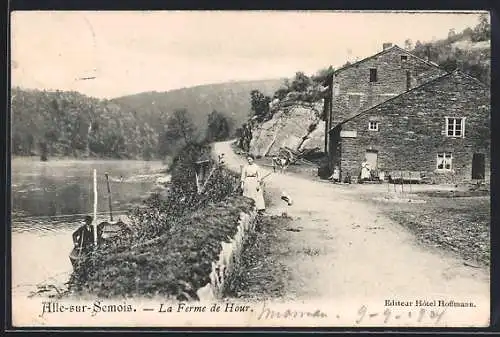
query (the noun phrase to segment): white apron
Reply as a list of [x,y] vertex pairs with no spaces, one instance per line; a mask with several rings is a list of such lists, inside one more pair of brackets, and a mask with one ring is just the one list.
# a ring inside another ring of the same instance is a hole
[[256,205],[257,210],[265,210],[265,204],[263,194],[263,190],[261,185],[258,180],[262,178],[259,168],[256,164],[252,164],[244,167],[242,171],[241,181],[243,182],[243,195],[254,200]]

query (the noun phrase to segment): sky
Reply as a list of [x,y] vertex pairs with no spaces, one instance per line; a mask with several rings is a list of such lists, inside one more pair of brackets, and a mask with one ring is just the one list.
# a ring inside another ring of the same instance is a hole
[[447,37],[450,28],[459,32],[478,23],[480,13],[419,13],[302,11],[298,12],[258,11],[181,11],[117,12],[13,12],[11,18],[11,82],[13,86],[52,90],[72,90],[100,98],[110,98],[147,91],[162,91],[205,84],[242,80],[253,80],[291,77],[299,70],[309,75],[330,65],[337,67],[348,61],[355,61],[381,51],[384,41],[403,46],[406,39],[425,42]]

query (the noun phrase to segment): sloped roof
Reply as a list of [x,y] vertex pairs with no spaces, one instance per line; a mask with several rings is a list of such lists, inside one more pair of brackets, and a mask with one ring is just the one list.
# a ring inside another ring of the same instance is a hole
[[394,45],[380,52],[365,58],[361,60],[343,67],[336,70],[333,74],[336,74],[347,69],[360,64],[361,63],[366,62],[366,61],[384,54],[394,50],[396,50],[409,56],[415,58],[424,63],[425,63],[430,66],[440,69],[442,69],[440,66],[433,62],[428,61],[417,56],[396,45]]
[[367,57],[363,59],[345,66],[340,68],[336,70],[332,73],[325,79],[324,84],[326,85],[332,80],[333,76],[345,70],[379,56],[394,50],[400,51],[399,52],[414,58],[426,64],[435,68],[443,70],[439,65],[435,63],[421,58],[415,55],[396,45],[390,47],[383,50],[382,51]]
[[343,124],[366,113],[383,105],[399,98],[409,95],[415,91],[424,87],[429,86],[450,77],[451,76],[457,74],[468,79],[473,81],[477,84],[484,87],[489,87],[479,80],[457,69],[453,71],[436,78],[411,89],[391,98],[384,101],[376,105],[356,113],[353,115],[336,124],[334,127],[330,128],[329,132],[334,129],[338,126]]

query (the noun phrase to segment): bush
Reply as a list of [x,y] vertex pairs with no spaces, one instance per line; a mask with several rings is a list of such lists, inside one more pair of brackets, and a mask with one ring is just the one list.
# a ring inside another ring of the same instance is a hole
[[213,161],[210,162],[212,174],[206,185],[203,193],[198,194],[195,179],[195,162],[198,158],[210,155],[207,144],[189,143],[174,158],[170,171],[172,178],[170,184],[170,190],[165,200],[155,195],[144,202],[144,206],[133,210],[129,216],[133,219],[132,234],[102,246],[96,251],[91,263],[84,263],[85,270],[81,269],[75,271],[70,281],[73,289],[83,288],[87,292],[103,297],[144,295],[148,296],[161,295],[172,296],[181,300],[196,298],[196,290],[208,283],[212,262],[216,260],[221,249],[220,242],[235,235],[237,228],[237,222],[240,212],[249,212],[253,207],[253,200],[235,194],[239,181],[238,176]]
[[[210,149],[208,145],[197,143],[189,143],[174,157],[170,170],[171,178],[168,194],[163,200],[158,195],[154,195],[144,202],[144,207],[133,210],[132,217],[138,225],[135,231],[139,240],[146,240],[158,236],[170,228],[171,224],[177,218],[203,207],[211,203],[220,201],[234,194],[239,184],[239,179],[238,175],[226,169],[210,158]],[[201,156],[210,160],[209,169],[212,173],[204,188],[203,193],[198,195],[195,175],[196,170],[195,163]]]
[[170,297],[180,300],[197,300],[196,290],[209,283],[212,263],[216,261],[222,249],[221,242],[227,242],[236,234],[240,212],[250,212],[253,208],[253,201],[245,197],[236,196],[217,203],[212,203],[183,217],[178,218],[171,225],[168,231],[159,236],[154,242],[133,246],[123,244],[100,248],[96,253],[92,270],[88,270],[88,277],[83,283],[84,289],[100,297],[107,298],[111,297],[152,296],[158,295]]

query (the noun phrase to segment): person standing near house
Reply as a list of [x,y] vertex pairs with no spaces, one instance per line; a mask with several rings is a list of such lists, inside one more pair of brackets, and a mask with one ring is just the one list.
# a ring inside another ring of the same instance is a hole
[[370,180],[371,176],[371,170],[370,165],[365,156],[365,158],[361,165],[361,175],[360,177],[361,181]]
[[254,200],[257,209],[259,213],[263,213],[265,209],[265,203],[263,195],[262,182],[262,174],[260,169],[258,165],[254,163],[254,157],[250,154],[247,158],[247,165],[243,167],[241,174],[241,187],[243,191],[243,195]]
[[340,170],[338,166],[336,165],[334,168],[332,175],[327,179],[334,181],[332,182],[340,182]]

